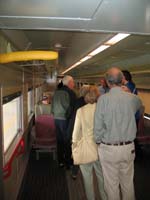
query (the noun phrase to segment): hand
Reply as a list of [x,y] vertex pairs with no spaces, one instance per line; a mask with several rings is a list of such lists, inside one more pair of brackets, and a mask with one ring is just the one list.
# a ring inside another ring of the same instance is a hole
[[121,87],[123,91],[128,92],[132,93],[131,92],[130,89],[126,86],[122,85]]

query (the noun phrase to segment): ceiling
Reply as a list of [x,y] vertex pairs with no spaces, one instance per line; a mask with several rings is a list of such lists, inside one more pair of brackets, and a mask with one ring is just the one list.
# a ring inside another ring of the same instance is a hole
[[[107,69],[112,66],[117,66],[123,69],[128,69],[137,77],[144,76],[140,74],[150,74],[150,0],[124,0],[75,0],[77,1],[57,0],[53,1],[47,0],[25,0],[0,0],[0,26],[1,32],[14,46],[17,50],[55,50],[59,52],[59,57],[58,61],[46,63],[46,67],[43,65],[43,70],[51,71],[52,69],[56,69],[59,75],[70,66],[78,61],[85,56],[91,51],[111,38],[117,33],[120,32],[130,33],[130,36],[100,53],[68,72],[71,75],[75,77],[79,80],[92,81],[97,79],[104,74]],[[136,79],[137,83],[142,84],[143,79]],[[23,66],[21,62],[20,67]]]

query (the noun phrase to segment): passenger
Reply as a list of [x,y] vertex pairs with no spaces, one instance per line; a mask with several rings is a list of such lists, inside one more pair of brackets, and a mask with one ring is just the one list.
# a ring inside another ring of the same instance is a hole
[[[68,131],[68,140],[70,144],[70,155],[72,158],[72,152],[71,148],[72,136],[74,126],[75,120],[77,109],[85,105],[86,103],[84,99],[85,96],[89,90],[89,85],[83,85],[80,90],[79,93],[80,93],[80,97],[76,100],[74,111],[69,124]],[[73,165],[73,160],[72,163],[72,178],[74,178],[74,180],[77,176],[78,170],[78,166]]]
[[70,121],[69,128],[68,130],[70,131],[68,132],[72,134],[68,134],[68,137],[71,142],[72,140],[72,135],[75,121],[76,113],[78,109],[86,104],[85,99],[85,95],[88,93],[89,89],[90,86],[88,85],[84,85],[80,88],[79,95],[79,99],[78,97],[75,103],[74,111],[72,117]]
[[63,87],[63,83],[62,80],[58,83],[57,88],[58,89],[59,89]]
[[76,96],[73,90],[75,84],[73,78],[70,76],[64,76],[63,80],[62,78],[63,86],[55,91],[52,101],[51,111],[54,116],[56,128],[57,144],[57,150],[59,166],[62,167],[64,166],[64,163],[68,169],[72,163],[70,156],[70,152],[68,152],[68,151],[67,131],[69,122],[74,109],[74,105],[76,101]]
[[[132,80],[132,76],[129,71],[125,70],[122,71],[123,75],[123,82],[122,82],[124,86],[123,87],[124,90],[132,93],[137,95],[138,94],[135,84]],[[135,115],[137,127],[138,127],[138,125],[140,117],[140,111],[137,111],[137,113]]]
[[101,80],[100,78],[100,82],[101,86],[99,88],[100,94],[102,95],[108,92],[109,92],[109,88],[105,79],[106,78],[102,78]]
[[[93,135],[93,129],[94,117],[94,113],[95,111],[97,98],[99,97],[99,92],[97,87],[95,86],[91,86],[89,89],[89,90],[85,97],[85,99],[86,103],[88,104],[78,109],[77,112],[75,122],[72,139],[73,145],[77,145],[76,144],[80,139],[83,133],[80,132],[80,130],[84,130],[84,134],[87,134],[87,137],[92,137],[94,140]],[[93,175],[93,169],[95,170],[96,178],[97,176],[98,186],[101,197],[102,200],[106,200],[106,195],[104,189],[103,175],[102,172],[100,163],[97,159],[97,161],[86,164],[81,164],[80,167],[83,177],[86,195],[88,200],[94,200],[95,198],[94,199],[95,194],[94,194]],[[84,112],[84,117],[83,115]],[[82,111],[82,115],[81,113]]]
[[75,114],[77,110],[77,109],[85,105],[86,104],[85,99],[85,95],[88,93],[89,89],[90,86],[88,85],[82,85],[82,86],[79,91],[79,97],[76,102],[75,107]]
[[122,71],[123,75],[123,85],[127,87],[127,89],[131,91],[131,93],[138,95],[137,94],[137,90],[135,84],[132,80],[132,76],[128,70],[124,70]]
[[98,99],[95,115],[94,131],[96,143],[100,144],[98,148],[99,156],[102,167],[104,178],[104,183],[106,192],[108,196],[108,200],[120,200],[120,189],[121,193],[122,199],[127,200],[133,200],[135,199],[133,179],[134,173],[134,163],[135,155],[134,140],[136,136],[136,131],[137,131],[135,119],[135,114],[137,110],[141,107],[141,100],[136,96],[123,91],[121,87],[123,76],[122,72],[117,68],[111,68],[106,74],[106,78],[108,85],[110,88],[109,94],[103,94],[99,100]]
[[[138,94],[135,83],[132,80],[132,76],[130,72],[126,70],[123,70],[122,72],[124,76],[123,81],[124,86],[122,86],[123,90],[129,92],[130,92],[137,95]],[[140,120],[143,120],[142,117],[143,119],[143,115],[144,110],[143,111],[142,113],[141,111],[140,113],[140,109],[142,112],[143,106],[136,112],[135,116],[137,128],[137,135],[138,133],[138,129]],[[136,159],[139,158],[137,159],[141,159],[143,155],[142,155],[143,153],[139,143],[137,139],[135,139],[135,151],[137,156]]]
[[46,105],[50,103],[50,101],[48,97],[49,96],[43,96],[42,99],[42,104],[45,104]]
[[42,98],[42,101],[39,103],[35,105],[35,118],[40,115],[50,115],[51,113],[51,111],[50,98],[47,94],[47,97],[45,94]]

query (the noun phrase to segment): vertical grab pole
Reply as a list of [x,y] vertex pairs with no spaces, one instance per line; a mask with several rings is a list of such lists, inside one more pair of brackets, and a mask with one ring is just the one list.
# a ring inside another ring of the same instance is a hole
[[0,85],[0,199],[3,200],[4,200],[4,192],[3,177],[3,131],[2,126],[3,128],[2,123],[2,85]]

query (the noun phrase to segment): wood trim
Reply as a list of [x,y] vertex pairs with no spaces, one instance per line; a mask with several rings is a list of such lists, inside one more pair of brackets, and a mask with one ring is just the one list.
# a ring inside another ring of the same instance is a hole
[[150,92],[150,88],[137,88],[138,92],[148,92],[149,93]]

